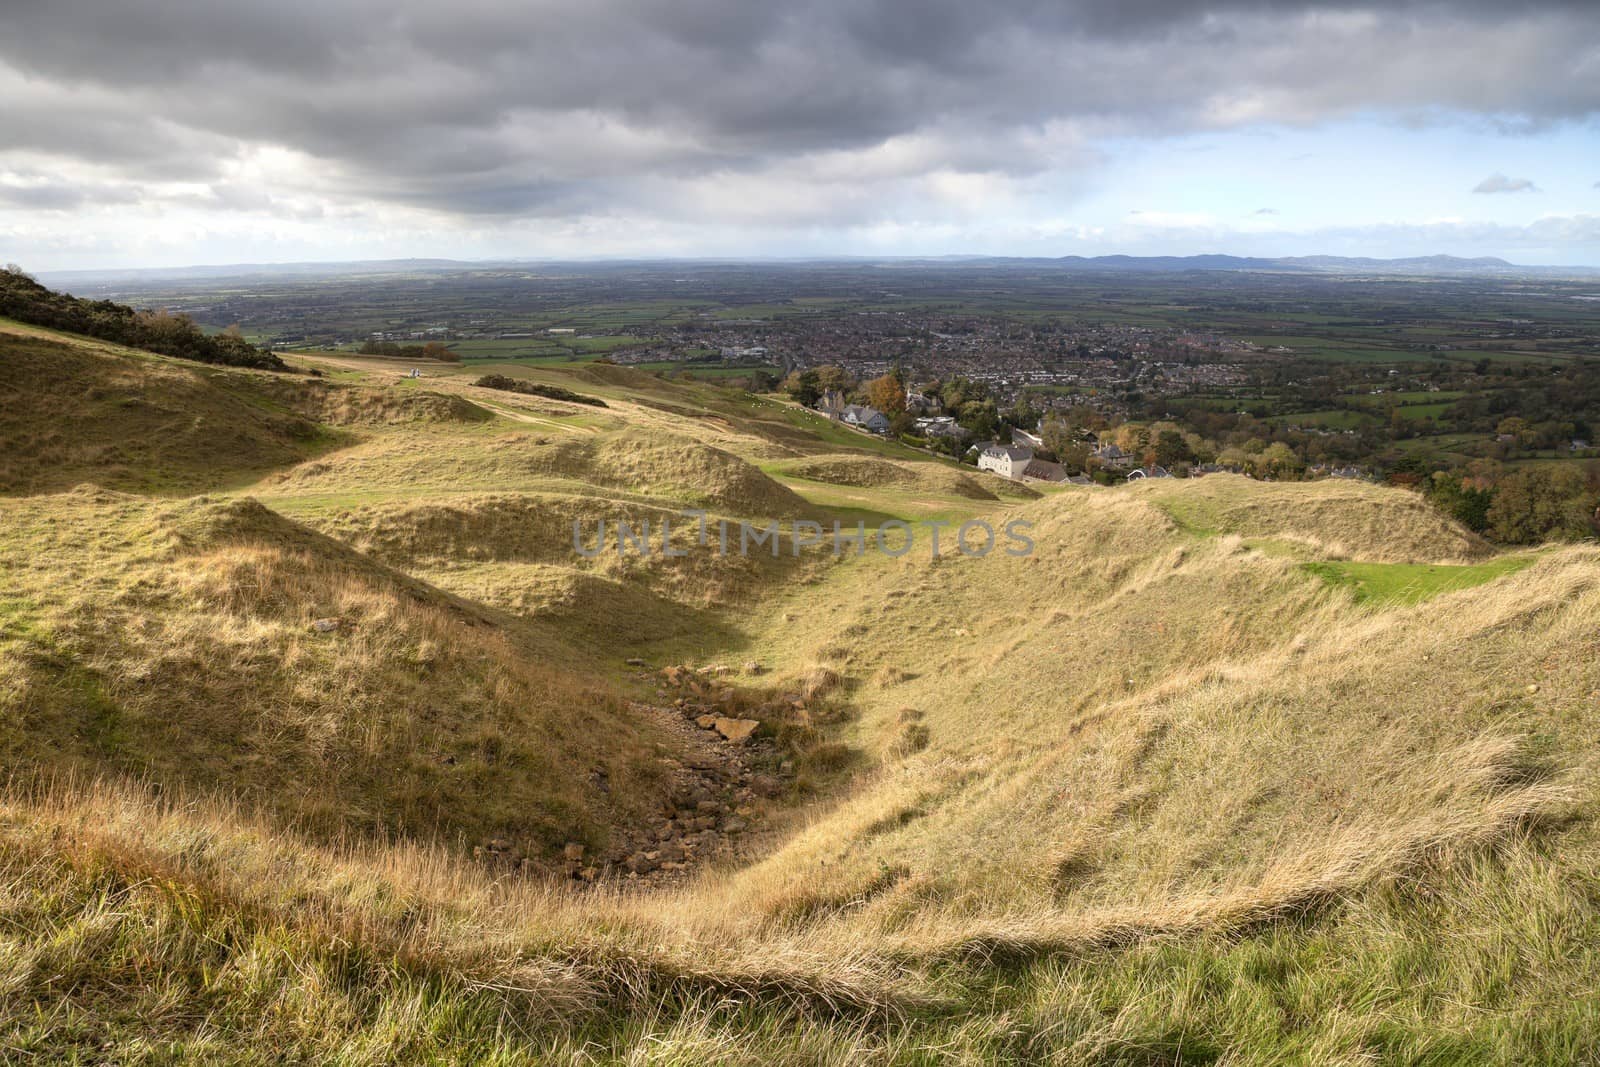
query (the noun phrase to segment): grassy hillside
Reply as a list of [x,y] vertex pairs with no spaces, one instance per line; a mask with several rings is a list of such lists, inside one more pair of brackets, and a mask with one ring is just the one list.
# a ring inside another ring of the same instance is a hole
[[[89,489],[0,503],[0,565],[11,578],[0,611],[0,723],[6,765],[90,776],[105,772],[237,797],[319,835],[372,832],[465,838],[473,844],[503,835],[534,856],[571,840],[605,841],[607,827],[622,817],[637,817],[663,789],[648,727],[630,715],[613,684],[573,666],[583,662],[556,632],[507,621],[357,554],[246,499],[163,503]],[[601,775],[616,787],[602,793],[594,783]]]
[[[204,381],[229,403],[267,396],[329,438],[316,455],[290,456],[203,498],[17,488],[0,505],[0,741],[13,774],[0,798],[0,1046],[20,1056],[139,1061],[845,1063],[1584,1063],[1600,1058],[1600,838],[1594,831],[1600,697],[1600,549],[1583,545],[1501,557],[1402,490],[1220,478],[1032,494],[885,446],[848,451],[767,400],[600,366],[535,372],[609,404],[604,411],[337,359],[323,384],[238,372]],[[672,522],[684,506],[786,524],[778,554],[718,557],[675,523],[676,556],[573,552],[572,524]],[[1034,551],[966,556],[924,527],[902,557],[795,549],[797,519],[1022,523]],[[570,879],[561,846],[680,849],[703,818],[723,845],[659,878],[607,866],[593,882]],[[706,709],[759,719],[757,738],[741,747],[695,724]],[[472,853],[487,837],[512,838],[525,866]],[[139,454],[152,485],[177,474],[162,453]],[[138,389],[176,401],[160,360]],[[74,345],[89,378],[123,373]]]
[[243,373],[218,371],[105,344],[76,344],[0,321],[0,493],[50,492],[91,479],[103,485],[147,492],[190,492],[244,482],[297,462],[337,442],[338,437],[292,409],[224,383],[248,380]]

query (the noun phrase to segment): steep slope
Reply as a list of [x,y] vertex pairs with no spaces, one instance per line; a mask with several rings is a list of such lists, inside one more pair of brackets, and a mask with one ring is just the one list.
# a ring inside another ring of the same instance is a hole
[[846,486],[863,487],[897,487],[955,494],[972,500],[993,501],[999,498],[971,475],[933,463],[906,464],[873,457],[845,455],[822,455],[784,464],[783,470],[792,476]]
[[0,742],[8,766],[85,774],[115,773],[232,795],[324,835],[340,831],[507,838],[536,858],[575,838],[599,844],[613,825],[652,809],[663,783],[650,728],[630,713],[617,691],[586,668],[588,659],[547,628],[513,624],[352,552],[248,500],[160,503],[88,489],[0,503],[0,568],[8,577],[0,635]]
[[[1165,928],[1266,908],[1393,871],[1426,848],[1506,832],[1557,802],[1528,746],[1555,731],[1581,764],[1594,758],[1594,747],[1577,728],[1577,712],[1600,685],[1600,666],[1575,651],[1600,620],[1600,556],[1572,548],[1519,573],[1401,610],[1365,610],[1288,558],[1251,549],[1237,535],[1198,538],[1172,524],[1145,492],[1062,494],[1015,513],[1032,521],[1033,555],[930,559],[926,544],[900,561],[865,558],[832,597],[850,608],[822,620],[796,612],[756,647],[796,676],[821,663],[843,677],[855,720],[845,738],[882,767],[853,798],[746,877],[745,889],[767,906],[807,911],[854,899],[849,922],[924,948],[979,938],[1094,939],[1106,923]],[[1289,534],[1306,543],[1338,543],[1345,528],[1318,529],[1322,486],[1233,486],[1250,514],[1294,514]],[[1372,556],[1410,556],[1423,542],[1400,522],[1397,543],[1367,542]],[[1452,553],[1464,539],[1443,528],[1433,551]],[[1186,487],[1169,488],[1160,503],[1190,503]],[[1211,504],[1215,490],[1194,485],[1199,504]],[[1552,664],[1547,648],[1574,649]]]
[[297,462],[333,442],[310,419],[228,386],[249,380],[243,372],[222,372],[104,344],[68,342],[6,328],[0,332],[0,493],[54,492],[90,478],[108,486],[163,492],[189,491],[235,483]]
[[117,489],[168,494],[237,487],[354,441],[350,428],[401,423],[482,422],[491,416],[458,396],[360,388],[261,372],[218,369],[109,344],[0,323],[0,494],[56,492],[86,481]]
[[560,477],[621,490],[635,490],[730,514],[764,517],[792,517],[809,514],[810,510],[802,499],[761,472],[755,466],[727,452],[669,432],[634,428],[594,438],[567,438],[533,456],[532,469]]
[[[1600,551],[1585,546],[1550,552],[1525,570],[1399,608],[1364,607],[1285,556],[1181,528],[1142,493],[1065,492],[1008,514],[1032,522],[1032,556],[862,558],[797,591],[751,649],[821,719],[842,715],[858,776],[807,816],[767,860],[650,896],[570,896],[460,868],[441,855],[400,848],[331,853],[233,814],[112,791],[10,794],[0,815],[6,934],[44,947],[5,956],[6,978],[30,1003],[64,995],[65,1013],[17,1015],[13,1032],[43,1049],[83,1042],[121,1049],[154,1031],[193,1054],[251,1059],[253,1043],[304,1059],[350,1057],[380,1047],[386,1060],[669,1057],[685,1062],[908,1062],[935,1046],[968,1062],[1183,1062],[1184,1056],[1362,1062],[1383,1049],[1396,1060],[1582,1062],[1592,1034],[1600,844],[1589,822],[1600,755],[1589,722],[1600,687]],[[1246,486],[1265,512],[1315,504],[1321,486]],[[234,504],[171,535],[201,549],[212,524],[256,526],[261,516]],[[285,988],[327,1023],[252,1008]],[[410,550],[454,549],[447,522]],[[188,988],[186,1013],[162,1009],[161,989]],[[1301,522],[1301,544],[1331,543],[1334,532]]]

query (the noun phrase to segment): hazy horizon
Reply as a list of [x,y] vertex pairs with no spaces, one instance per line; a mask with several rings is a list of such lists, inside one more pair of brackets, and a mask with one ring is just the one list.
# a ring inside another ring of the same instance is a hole
[[410,264],[439,264],[439,269],[491,267],[502,265],[593,266],[636,264],[653,265],[686,264],[781,265],[904,261],[909,263],[947,261],[1047,261],[1080,258],[1090,261],[1123,258],[1138,260],[1248,259],[1261,261],[1319,259],[1399,263],[1416,260],[1445,259],[1468,263],[1478,260],[1498,260],[1514,270],[1600,272],[1600,264],[1551,264],[1513,261],[1494,256],[1467,257],[1441,253],[1396,257],[1310,253],[1294,256],[1239,256],[1229,252],[1205,252],[1181,255],[1108,253],[1095,256],[1080,256],[1070,253],[1057,257],[967,253],[916,255],[881,254],[749,255],[613,255],[538,257],[514,255],[465,259],[436,256],[403,256],[367,259],[324,259],[242,262],[178,263],[167,265],[137,265],[33,270],[25,264],[15,264],[39,277],[59,279],[130,274],[192,274],[196,276],[226,277],[230,271],[291,272],[314,272],[324,269],[380,267]]

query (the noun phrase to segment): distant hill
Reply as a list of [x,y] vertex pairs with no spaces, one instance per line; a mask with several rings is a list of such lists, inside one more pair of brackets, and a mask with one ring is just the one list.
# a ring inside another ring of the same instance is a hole
[[303,281],[326,278],[390,275],[430,275],[489,270],[526,270],[532,267],[587,274],[677,269],[687,266],[743,266],[775,269],[836,264],[886,268],[962,269],[976,267],[1052,267],[1081,272],[1184,273],[1201,271],[1416,276],[1524,275],[1541,277],[1600,278],[1600,267],[1521,265],[1496,257],[1467,258],[1441,254],[1393,259],[1323,255],[1288,257],[1253,257],[1218,254],[1179,256],[1138,256],[1117,254],[1100,256],[1026,257],[959,255],[916,257],[871,257],[831,256],[792,258],[679,258],[571,261],[526,259],[463,261],[436,259],[380,260],[330,263],[242,264],[165,268],[65,271],[40,275],[57,286],[95,288],[165,284],[181,287],[228,279],[276,278]]

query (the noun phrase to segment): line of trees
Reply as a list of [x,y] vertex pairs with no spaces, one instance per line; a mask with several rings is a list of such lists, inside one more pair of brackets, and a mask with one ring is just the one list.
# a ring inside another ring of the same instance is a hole
[[460,362],[462,357],[440,341],[430,341],[420,345],[402,345],[396,342],[368,340],[358,350],[360,354],[409,359],[420,359],[443,362]]
[[1579,540],[1600,534],[1600,460],[1581,466],[1571,463],[1505,468],[1492,461],[1476,461],[1461,471],[1436,471],[1420,482],[1420,488],[1433,504],[1464,525],[1498,543],[1514,545],[1535,544],[1553,540]]
[[275,355],[246,341],[235,327],[209,336],[187,316],[160,309],[140,310],[108,300],[92,301],[49,290],[13,263],[0,270],[0,315],[24,323],[83,335],[135,348],[205,363],[282,370],[288,369]]

